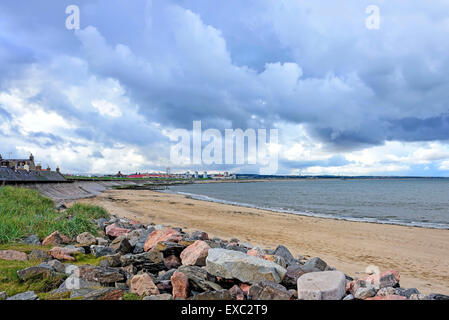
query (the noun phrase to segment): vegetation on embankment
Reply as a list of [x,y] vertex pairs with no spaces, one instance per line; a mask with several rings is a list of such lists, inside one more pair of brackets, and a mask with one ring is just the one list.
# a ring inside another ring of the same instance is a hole
[[37,191],[24,188],[8,187],[0,187],[0,244],[11,243],[17,242],[29,235],[36,234],[41,240],[53,232],[58,231],[67,236],[72,237],[84,232],[97,233],[97,229],[95,223],[91,220],[109,216],[108,212],[101,207],[82,204],[77,204],[63,212],[59,212],[55,209],[55,205],[52,200],[43,196]]

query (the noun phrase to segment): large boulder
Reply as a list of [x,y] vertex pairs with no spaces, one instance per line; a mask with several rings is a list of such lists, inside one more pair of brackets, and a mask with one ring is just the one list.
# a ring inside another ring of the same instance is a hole
[[181,240],[182,239],[182,235],[177,230],[170,228],[161,228],[163,229],[153,231],[148,237],[145,243],[144,247],[144,251],[148,251],[152,249],[160,242],[165,241],[169,241],[176,242]]
[[187,265],[206,266],[206,260],[210,246],[205,242],[201,240],[196,240],[194,243],[182,251],[180,257],[183,265]]
[[140,296],[147,296],[156,295],[160,293],[158,288],[154,283],[152,279],[147,273],[143,273],[143,274],[133,276],[130,281],[130,292],[136,294]]
[[282,281],[286,273],[286,269],[271,261],[268,261],[257,257],[251,256],[241,252],[217,248],[213,249],[210,249],[206,261],[206,266],[207,270],[210,274],[228,279],[237,279],[243,282],[252,283],[256,283],[263,280],[268,280],[278,283]]
[[298,299],[305,300],[340,300],[344,297],[346,289],[346,279],[344,274],[339,271],[325,271],[321,272],[315,272],[307,273],[299,277],[297,284],[298,288]]
[[27,254],[23,252],[12,250],[0,250],[0,260],[11,260],[26,261],[27,259]]

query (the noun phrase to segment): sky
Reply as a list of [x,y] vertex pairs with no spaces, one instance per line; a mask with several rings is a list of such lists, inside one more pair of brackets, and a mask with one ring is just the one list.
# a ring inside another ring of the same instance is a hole
[[[175,165],[170,157],[170,149],[176,142],[173,133],[180,129],[192,130],[193,121],[201,121],[203,129],[278,129],[278,174],[386,175],[449,176],[449,2],[442,0],[431,1],[369,0],[314,1],[296,0],[139,0],[33,1],[0,1],[0,153],[4,157],[27,157],[31,151],[43,166],[59,167],[66,173],[126,173],[164,170],[224,170],[239,173],[258,173],[260,164]],[[77,5],[80,13],[80,29],[68,29],[66,7]],[[379,8],[380,28],[368,28],[366,22],[370,15],[366,10],[371,4]]]

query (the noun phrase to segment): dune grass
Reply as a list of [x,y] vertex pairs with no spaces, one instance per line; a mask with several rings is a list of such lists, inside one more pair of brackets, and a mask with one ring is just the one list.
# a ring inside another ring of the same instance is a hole
[[76,204],[64,212],[60,213],[56,211],[53,201],[43,196],[37,191],[24,188],[8,187],[0,187],[0,244],[11,243],[17,242],[29,235],[35,234],[41,239],[58,230],[66,236],[73,237],[83,232],[89,232],[95,235],[97,234],[97,228],[92,219],[105,218],[109,216],[108,212],[104,209],[100,207],[83,204]]

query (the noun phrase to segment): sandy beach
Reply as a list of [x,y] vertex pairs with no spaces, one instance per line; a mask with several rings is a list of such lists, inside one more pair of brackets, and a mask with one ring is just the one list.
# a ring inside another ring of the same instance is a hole
[[279,244],[286,245],[295,256],[299,254],[309,258],[317,256],[323,259],[330,265],[353,277],[363,277],[368,266],[377,266],[380,270],[395,269],[401,272],[401,287],[415,287],[425,294],[433,292],[449,294],[449,230],[443,230],[334,220],[301,216],[210,202],[195,200],[182,195],[163,193],[145,190],[108,190],[95,197],[81,200],[79,202],[101,205],[114,214],[147,223],[164,224],[183,228],[187,230],[200,230],[208,232],[210,236],[215,236],[227,239],[234,238],[264,247],[273,248]]

